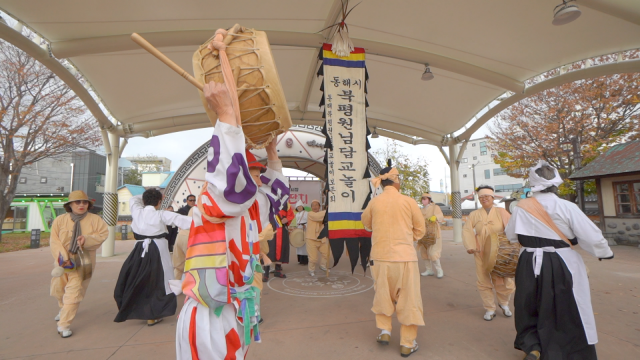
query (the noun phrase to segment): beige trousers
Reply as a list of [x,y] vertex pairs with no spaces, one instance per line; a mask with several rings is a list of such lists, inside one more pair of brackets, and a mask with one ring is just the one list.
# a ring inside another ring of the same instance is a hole
[[320,266],[326,268],[327,266],[327,259],[329,252],[329,244],[328,240],[323,244],[321,240],[306,239],[306,247],[308,254],[309,259],[308,266],[308,271],[315,271],[316,265],[319,259],[320,262]]
[[420,275],[417,261],[409,262],[387,262],[374,260],[371,270],[374,281],[374,288],[375,292],[372,310],[376,316],[376,325],[379,329],[391,332],[391,317],[395,311],[401,326],[401,345],[413,348],[417,333],[417,326],[424,326],[423,309],[420,288]]
[[442,251],[442,237],[436,239],[436,243],[426,248],[420,244],[416,245],[419,247],[421,257],[425,260],[436,261],[440,259]]
[[80,303],[83,299],[89,284],[90,280],[82,281],[77,271],[74,271],[65,273],[60,277],[54,277],[51,282],[50,295],[54,297],[58,300],[58,304],[60,308],[60,319],[58,323],[58,331],[69,330],[72,322],[76,315]]
[[[401,340],[400,345],[408,347],[413,347],[414,341],[417,337],[417,333],[418,325],[401,325],[400,334]],[[392,317],[381,314],[376,314],[376,327],[382,330],[386,330],[391,332],[392,328]]]
[[514,278],[501,278],[492,273],[487,271],[479,254],[475,254],[476,269],[477,277],[477,283],[478,291],[483,302],[484,308],[488,311],[495,311],[496,307],[494,295],[494,289],[499,304],[505,306],[509,305],[510,296],[515,290],[515,283]]

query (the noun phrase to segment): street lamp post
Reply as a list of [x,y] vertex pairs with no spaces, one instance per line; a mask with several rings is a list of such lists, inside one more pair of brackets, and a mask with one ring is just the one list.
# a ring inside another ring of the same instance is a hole
[[[581,154],[578,137],[577,136],[572,139],[572,143],[574,155],[574,171],[578,171],[581,167]],[[575,180],[576,191],[578,206],[584,213],[585,209],[584,190],[583,185],[583,181],[579,180]]]
[[473,175],[472,173],[473,179],[473,189],[472,193],[474,197],[475,207],[476,211],[478,208],[478,204],[476,190],[476,183],[475,168],[480,162],[479,160],[478,162],[469,166],[470,169],[472,169]]

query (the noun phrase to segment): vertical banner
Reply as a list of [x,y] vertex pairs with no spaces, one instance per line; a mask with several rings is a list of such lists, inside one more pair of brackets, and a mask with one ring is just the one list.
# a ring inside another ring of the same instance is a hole
[[323,61],[319,74],[324,76],[321,88],[324,94],[319,106],[324,106],[325,125],[323,132],[327,139],[325,144],[326,182],[327,217],[326,224],[335,266],[340,258],[346,242],[353,273],[360,254],[362,258],[362,264],[365,271],[371,248],[371,233],[364,229],[361,219],[362,212],[370,198],[370,177],[368,159],[368,151],[370,147],[367,137],[369,133],[366,114],[367,101],[366,96],[367,71],[365,65],[365,53],[363,48],[357,48],[347,57],[340,57],[331,52],[331,44],[324,44],[320,56]]

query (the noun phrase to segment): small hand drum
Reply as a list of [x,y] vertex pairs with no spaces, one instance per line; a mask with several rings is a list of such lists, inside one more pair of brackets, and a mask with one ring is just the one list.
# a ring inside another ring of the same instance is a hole
[[437,238],[438,223],[436,222],[432,222],[428,220],[425,220],[426,231],[424,237],[417,242],[425,247],[435,245]]
[[74,263],[76,267],[76,270],[80,276],[83,281],[92,278],[92,261],[91,257],[89,253],[82,250],[82,248],[79,248],[77,254],[71,254]]
[[515,277],[515,275],[521,247],[519,243],[513,243],[509,241],[504,233],[497,236],[498,238],[499,244],[494,267],[492,273],[500,277],[510,278]]
[[305,245],[305,237],[304,230],[300,228],[296,228],[291,231],[289,235],[289,241],[292,247],[299,248]]

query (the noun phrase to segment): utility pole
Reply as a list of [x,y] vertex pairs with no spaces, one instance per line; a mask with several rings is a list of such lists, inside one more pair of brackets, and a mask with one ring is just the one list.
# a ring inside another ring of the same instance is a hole
[[[581,154],[579,140],[577,136],[572,139],[573,150],[574,156],[574,172],[579,170],[581,167]],[[584,193],[583,182],[580,180],[575,180],[576,191],[577,199],[577,204],[584,213],[585,209]]]
[[445,193],[445,205],[449,206],[450,204],[448,193],[448,186],[446,176],[447,170],[446,166],[444,170],[445,175],[444,179]]
[[478,203],[476,191],[476,181],[475,168],[480,162],[479,160],[478,162],[474,164],[469,166],[470,169],[472,169],[473,175],[473,189],[472,193],[474,197],[475,207],[476,211],[478,208]]

